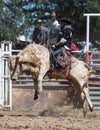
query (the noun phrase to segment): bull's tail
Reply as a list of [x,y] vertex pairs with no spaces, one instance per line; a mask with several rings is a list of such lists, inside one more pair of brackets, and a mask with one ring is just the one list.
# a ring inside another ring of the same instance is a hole
[[91,73],[96,73],[96,71],[92,69],[88,72]]
[[92,69],[91,69],[89,65],[85,63],[86,64],[84,64],[87,69],[88,69],[89,73],[96,73],[96,71]]

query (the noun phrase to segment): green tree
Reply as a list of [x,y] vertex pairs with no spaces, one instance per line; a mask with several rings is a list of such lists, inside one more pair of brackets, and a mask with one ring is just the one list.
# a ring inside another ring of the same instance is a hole
[[[86,38],[86,17],[83,16],[84,13],[100,13],[100,4],[99,0],[55,0],[11,0],[2,0],[0,3],[0,10],[1,14],[0,21],[0,41],[3,40],[8,40],[15,41],[17,36],[21,34],[23,34],[28,38],[31,40],[31,35],[35,25],[35,23],[38,18],[44,20],[44,24],[50,29],[51,33],[51,37],[50,41],[51,43],[55,43],[56,42],[57,32],[53,27],[51,24],[50,18],[50,14],[51,10],[55,10],[57,14],[57,18],[59,21],[62,16],[66,16],[70,18],[73,24],[74,32],[74,40],[76,41],[85,40]],[[100,17],[94,17],[96,18],[91,18],[91,24],[90,22],[91,28],[91,32],[90,39],[93,41],[95,41],[95,39],[99,40],[100,28],[100,24],[99,26],[100,21]]]

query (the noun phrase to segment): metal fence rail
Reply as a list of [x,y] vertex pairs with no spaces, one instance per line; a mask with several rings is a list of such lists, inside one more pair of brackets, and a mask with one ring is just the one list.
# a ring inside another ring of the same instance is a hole
[[90,97],[93,103],[94,107],[94,109],[100,109],[100,52],[92,52],[92,59],[93,60],[89,61],[92,69],[96,70],[96,73],[95,74],[91,74],[89,80],[89,85],[90,93]]

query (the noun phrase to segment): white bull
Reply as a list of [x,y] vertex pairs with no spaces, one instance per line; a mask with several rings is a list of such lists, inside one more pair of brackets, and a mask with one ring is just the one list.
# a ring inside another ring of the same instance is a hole
[[[31,44],[29,44],[25,49],[20,52],[15,56],[15,55],[10,57],[10,68],[12,71],[11,78],[12,80],[16,80],[21,72],[25,72],[27,74],[33,75],[32,76],[34,80],[35,92],[34,99],[36,99],[38,98],[38,94],[42,91],[42,81],[45,75],[49,69],[50,65],[50,55],[48,49],[40,45],[33,43]],[[54,78],[57,79],[65,79],[70,81],[76,88],[78,93],[83,101],[83,109],[84,115],[86,112],[86,102],[87,102],[91,111],[93,110],[93,105],[90,98],[89,93],[89,89],[87,84],[88,80],[88,76],[92,71],[88,66],[87,64],[82,61],[81,61],[77,59],[72,56],[71,59],[71,66],[69,71],[64,72],[57,74],[59,73],[55,70],[54,74]]]

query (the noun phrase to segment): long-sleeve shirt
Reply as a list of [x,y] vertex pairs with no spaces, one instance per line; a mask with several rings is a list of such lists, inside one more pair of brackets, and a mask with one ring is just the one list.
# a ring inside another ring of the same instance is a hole
[[61,28],[61,26],[57,20],[53,21],[53,24],[57,30],[60,30]]
[[66,41],[65,45],[66,44],[69,48],[70,47],[72,35],[73,34],[73,30],[71,26],[72,25],[65,25],[62,29],[61,24],[58,24],[60,23],[56,20],[52,22],[54,23],[53,24],[56,29],[60,31],[59,32],[57,42],[59,42],[63,37]]

